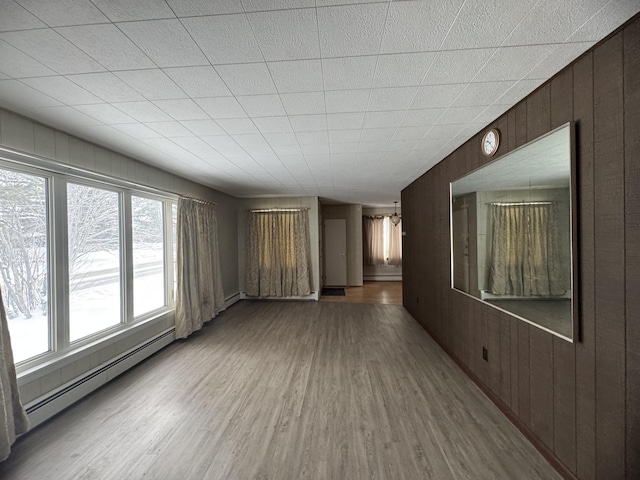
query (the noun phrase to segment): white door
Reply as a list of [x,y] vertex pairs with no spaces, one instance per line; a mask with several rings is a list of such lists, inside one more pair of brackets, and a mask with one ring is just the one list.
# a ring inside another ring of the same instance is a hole
[[328,219],[324,221],[324,232],[325,240],[324,245],[325,253],[324,257],[325,261],[325,286],[347,286],[347,267],[346,244],[346,219]]

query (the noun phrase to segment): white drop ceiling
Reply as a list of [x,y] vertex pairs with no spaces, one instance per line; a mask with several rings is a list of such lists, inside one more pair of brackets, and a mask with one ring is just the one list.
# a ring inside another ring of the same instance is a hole
[[238,197],[271,196],[319,196],[333,202],[381,206],[399,199],[400,191],[486,125],[640,10],[638,0],[531,1],[515,0],[366,1],[328,0],[4,0],[0,1],[0,105],[61,130]]

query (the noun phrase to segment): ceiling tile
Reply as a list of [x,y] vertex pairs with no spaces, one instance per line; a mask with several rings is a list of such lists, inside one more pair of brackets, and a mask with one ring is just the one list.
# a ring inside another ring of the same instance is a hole
[[29,56],[7,43],[0,40],[0,71],[10,77],[17,78],[22,78],[42,76],[55,75],[55,72],[48,68],[38,61]]
[[251,13],[247,15],[248,19],[266,61],[307,59],[320,57],[316,15],[316,9],[296,9],[294,10],[284,10],[269,12]]
[[473,83],[468,85],[455,100],[451,105],[455,107],[474,106],[478,106],[482,105],[487,106],[492,104],[516,83],[513,81],[507,81],[503,82],[493,82]]
[[325,92],[325,100],[327,113],[345,113],[362,112],[366,110],[369,99],[370,91],[368,90],[342,90],[340,91],[329,91]]
[[612,2],[606,6],[612,8],[601,9],[567,38],[565,42],[595,42],[605,37],[640,11],[640,3],[636,0],[621,0]]
[[420,85],[435,56],[435,53],[427,52],[425,53],[391,54],[387,55],[380,55],[378,59],[375,78],[373,84],[374,87],[389,87],[412,86]]
[[238,63],[249,62],[259,62],[265,60],[259,48],[258,43],[244,14],[188,18],[182,19],[182,22],[212,64]]
[[551,77],[561,70],[573,60],[589,49],[594,44],[591,42],[581,42],[577,43],[573,43],[557,45],[555,49],[545,58],[537,64],[526,74],[524,78],[529,79],[547,79]]
[[214,121],[210,119],[203,120],[190,120],[182,121],[181,124],[190,130],[194,134],[198,136],[206,136],[225,135],[225,131]]
[[258,133],[257,129],[251,120],[247,118],[232,118],[230,119],[223,119],[217,120],[217,123],[225,130],[227,134],[231,135],[238,134],[243,134]]
[[198,137],[177,137],[171,140],[198,157],[212,159],[219,158],[221,155],[213,148]]
[[313,7],[317,6],[315,0],[243,0],[242,3],[244,6],[245,11],[249,12],[275,10],[282,10],[296,8]]
[[217,136],[203,136],[202,139],[222,154],[226,156],[239,154],[245,151],[228,135],[219,135]]
[[106,70],[102,66],[56,32],[49,29],[15,32],[0,33],[0,38],[34,58],[58,73],[64,74],[98,72]]
[[334,7],[323,7],[317,9],[321,54],[323,58],[332,57],[367,55],[377,54],[379,49],[388,8],[387,4],[379,3],[374,4],[352,5],[346,5]]
[[293,130],[289,121],[288,117],[284,116],[279,116],[277,117],[270,117],[254,118],[253,120],[258,129],[264,134],[271,133],[277,133],[292,132]]
[[397,127],[404,116],[405,112],[403,111],[386,111],[384,112],[366,112],[364,119],[363,128],[378,128]]
[[169,100],[155,100],[153,103],[167,113],[174,119],[179,121],[186,120],[208,120],[209,116],[191,99],[173,99]]
[[543,83],[545,81],[540,79],[528,80],[525,79],[515,83],[512,87],[496,100],[494,104],[513,106]]
[[367,109],[369,111],[380,111],[404,109],[408,108],[412,101],[417,91],[417,87],[401,87],[397,88],[388,88],[372,89],[370,98]]
[[[466,132],[464,129],[462,133],[467,137],[467,138],[474,133],[482,128],[489,123],[496,119],[508,110],[511,106],[503,105],[491,105],[493,106],[486,107],[484,111],[482,112],[472,120],[476,125],[470,127],[470,132]],[[464,140],[466,141],[466,137]]]
[[444,108],[433,108],[431,109],[424,109],[408,110],[399,125],[403,127],[408,126],[425,126],[437,124],[439,118],[446,109]]
[[300,132],[296,133],[296,137],[300,145],[308,145],[327,144],[329,140],[328,132],[324,131],[312,131],[308,132]]
[[426,133],[430,128],[427,126],[408,126],[404,127],[398,127],[391,141],[404,140],[421,139]]
[[[117,70],[151,68],[155,66],[149,58],[115,26],[110,24],[64,27],[55,30],[106,68],[110,70]],[[82,73],[80,72],[61,72],[65,73]]]
[[474,118],[485,110],[486,106],[468,106],[464,107],[451,107],[443,113],[439,120],[438,125],[463,124],[471,122]]
[[418,109],[435,108],[448,107],[466,86],[466,84],[452,84],[450,85],[422,86],[418,88],[416,95],[410,106],[411,109]]
[[22,80],[24,83],[42,92],[59,101],[68,105],[78,105],[96,103],[103,103],[100,98],[85,90],[74,83],[61,76],[53,76],[51,77],[41,77],[25,79]]
[[500,47],[479,72],[473,80],[475,82],[499,81],[508,80],[518,80],[522,78],[530,71],[532,67],[538,64],[554,50],[555,45],[537,45],[531,46]]
[[327,124],[329,130],[354,129],[358,129],[362,128],[365,112],[360,112],[358,113],[333,113],[327,114]]
[[323,77],[321,60],[297,60],[295,61],[269,62],[267,65],[277,89],[279,93],[290,93],[316,91],[321,91],[323,88]]
[[288,115],[318,114],[325,113],[324,92],[308,92],[306,93],[297,93],[281,94],[281,100]]
[[33,15],[20,5],[11,0],[3,0],[2,5],[2,15],[0,15],[0,31],[24,30],[40,28],[45,28],[46,26]]
[[325,59],[322,60],[322,70],[324,77],[324,88],[327,90],[337,90],[358,89],[371,88],[376,68],[377,56],[360,56],[358,57],[348,57]]
[[236,0],[191,0],[187,1],[183,0],[166,0],[177,17],[203,16],[208,15],[215,15],[237,13],[243,13],[243,3]]
[[152,138],[162,136],[157,132],[140,123],[131,123],[129,124],[121,124],[113,125],[113,129],[114,128],[134,138],[139,139]]
[[147,122],[146,125],[159,133],[163,136],[169,138],[181,137],[188,136],[192,136],[194,132],[192,132],[178,122],[174,121],[168,121],[166,122]]
[[47,95],[40,92],[24,84],[17,80],[2,80],[0,83],[0,104],[6,107],[16,110],[22,110],[42,107],[61,106],[60,102]]
[[233,97],[215,97],[211,98],[200,98],[194,100],[212,119],[237,118],[247,117],[246,113],[238,101]]
[[116,72],[115,73],[119,78],[137,91],[149,100],[172,99],[186,98],[186,94],[161,70],[157,69],[151,69],[147,70],[135,70]]
[[479,71],[497,50],[493,48],[488,49],[477,49],[446,51],[441,51],[437,53],[434,61],[427,75],[422,83],[424,85],[453,84],[456,83],[464,83],[472,81]]
[[135,123],[135,119],[124,113],[120,110],[108,104],[93,104],[91,105],[79,105],[74,108],[79,111],[107,125],[127,123]]
[[95,73],[71,75],[67,76],[66,78],[99,97],[106,102],[119,102],[144,100],[144,97],[130,87],[116,76],[109,72]]
[[291,132],[285,132],[281,133],[272,133],[264,134],[264,137],[268,143],[272,146],[293,145],[298,145],[299,143],[297,138],[295,134]]
[[289,119],[292,126],[294,132],[311,131],[327,130],[327,120],[326,115],[300,115],[298,116],[290,116]]
[[277,93],[276,89],[268,69],[265,63],[250,63],[246,64],[222,65],[214,67],[234,95],[249,95],[260,94]]
[[356,142],[351,143],[330,143],[330,154],[351,153],[357,153],[359,144]]
[[108,19],[88,0],[17,0],[23,7],[36,16],[50,27],[55,27],[69,25],[92,24],[108,22]]
[[154,104],[148,101],[137,101],[135,102],[122,102],[112,103],[112,105],[139,121],[144,123],[158,121],[171,121],[173,119]]
[[230,96],[231,93],[217,73],[211,66],[196,66],[192,67],[166,68],[162,70],[188,95],[193,98],[202,97]]
[[112,22],[159,19],[168,18],[174,18],[175,16],[165,1],[159,0],[137,0],[134,2],[127,0],[91,0]]
[[360,138],[360,142],[365,143],[386,143],[391,140],[396,130],[394,126],[389,128],[371,128],[362,130]]
[[331,144],[340,143],[352,143],[360,141],[361,132],[360,128],[356,130],[330,130],[328,133],[329,141]]
[[261,95],[239,96],[236,98],[250,117],[268,117],[285,115],[285,111],[279,96],[275,94],[268,95]]
[[58,127],[62,127],[65,129],[71,126],[79,125],[83,126],[94,125],[101,125],[101,122],[69,106],[57,106],[55,107],[40,108],[32,111],[33,116],[37,120],[47,124],[54,124]]
[[448,31],[455,19],[463,0],[453,0],[444,2],[405,1],[390,3],[380,53],[404,53],[426,51],[436,51],[440,49]]
[[117,27],[121,30],[159,67],[171,67],[204,65],[209,64],[207,59],[179,21],[175,19],[170,20],[162,20],[118,23]]

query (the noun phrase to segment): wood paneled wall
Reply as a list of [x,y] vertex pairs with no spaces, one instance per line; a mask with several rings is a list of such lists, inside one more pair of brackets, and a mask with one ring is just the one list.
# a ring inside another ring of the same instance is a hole
[[[640,479],[640,17],[636,17],[487,127],[497,127],[503,134],[498,157],[566,122],[575,122],[578,189],[578,238],[579,272],[577,282],[580,313],[580,341],[571,344],[450,289],[449,182],[487,162],[480,151],[480,140],[484,130],[402,191],[404,230],[404,306],[566,475],[584,479]],[[482,361],[482,346],[489,348],[489,362]]]

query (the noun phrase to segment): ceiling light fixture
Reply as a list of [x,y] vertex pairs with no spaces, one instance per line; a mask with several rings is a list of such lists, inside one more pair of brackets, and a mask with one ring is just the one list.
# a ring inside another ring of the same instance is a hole
[[400,223],[401,219],[401,218],[397,213],[397,201],[394,201],[394,213],[390,218],[391,223],[395,226],[394,227],[396,226]]

